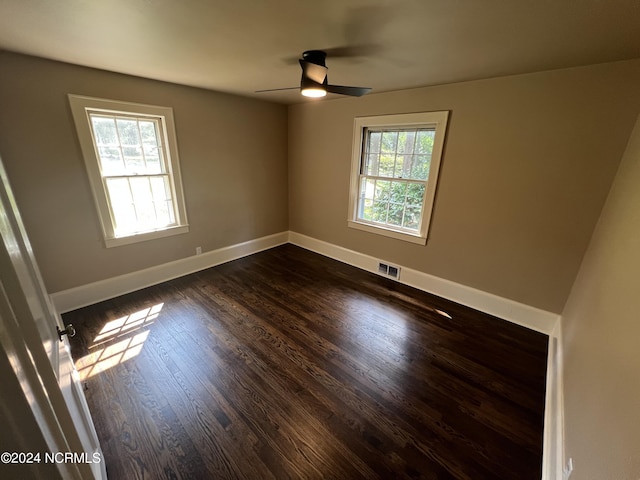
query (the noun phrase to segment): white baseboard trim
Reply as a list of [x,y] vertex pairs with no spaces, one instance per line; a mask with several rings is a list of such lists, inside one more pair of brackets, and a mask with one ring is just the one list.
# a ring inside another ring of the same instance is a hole
[[[533,307],[508,299],[402,266],[399,282],[456,302],[545,334],[550,335],[555,327],[560,315]],[[320,254],[374,273],[378,274],[378,263],[386,260],[377,258],[294,232],[289,232],[289,242]]]
[[562,341],[561,318],[549,337],[549,348],[547,366],[546,395],[545,404],[543,458],[543,473],[542,480],[555,480],[563,478],[564,458],[564,412],[563,389],[563,362]]
[[138,271],[88,284],[51,294],[50,296],[57,312],[63,313],[128,293],[224,263],[287,243],[288,239],[288,231],[275,234],[229,246]]

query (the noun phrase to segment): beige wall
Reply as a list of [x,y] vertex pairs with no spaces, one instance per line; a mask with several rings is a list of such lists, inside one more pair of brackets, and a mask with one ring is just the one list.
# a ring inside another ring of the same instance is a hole
[[[289,108],[289,212],[290,230],[552,312],[561,313],[640,107],[640,61],[631,61],[371,95],[356,99],[344,99],[296,105]],[[372,115],[449,109],[451,113],[429,241],[425,247],[348,228],[347,216],[353,121],[355,116]]]
[[[193,255],[197,245],[207,251],[288,229],[494,294],[554,312],[561,312],[640,107],[640,60],[371,95],[356,99],[344,98],[285,107],[251,99],[63,64],[5,52],[0,54],[0,149],[49,291],[55,292]],[[108,249],[104,246],[66,97],[67,93],[168,106],[174,109],[187,207],[191,229],[189,234]],[[357,116],[450,109],[451,114],[429,242],[420,246],[347,228],[347,213],[353,118]]]
[[574,466],[573,480],[637,480],[640,474],[640,296],[638,291],[640,270],[640,120],[639,119],[597,226],[563,314],[563,338],[566,459],[573,458]]
[[[6,167],[48,291],[55,292],[193,255],[197,246],[207,251],[287,230],[287,111],[285,107],[251,99],[63,64],[5,52],[0,54],[0,154]],[[104,245],[67,99],[68,93],[173,107],[190,230],[188,234],[107,249]]]

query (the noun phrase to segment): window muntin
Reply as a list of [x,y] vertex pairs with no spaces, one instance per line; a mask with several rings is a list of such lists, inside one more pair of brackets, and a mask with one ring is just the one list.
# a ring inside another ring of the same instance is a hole
[[355,122],[351,202],[349,226],[418,243],[425,244],[431,214],[448,112],[429,112],[429,113],[357,118]]
[[125,103],[70,95],[70,101],[82,149],[103,228],[107,246],[115,246],[188,231],[184,202],[182,194],[172,113],[170,108]]

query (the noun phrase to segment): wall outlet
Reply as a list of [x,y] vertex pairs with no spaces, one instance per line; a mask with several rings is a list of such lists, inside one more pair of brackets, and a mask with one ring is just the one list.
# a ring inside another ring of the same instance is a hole
[[569,458],[568,462],[563,470],[563,480],[569,480],[573,470],[573,463],[572,458]]
[[202,247],[198,246],[197,248],[196,246],[196,255],[198,255],[202,254]]

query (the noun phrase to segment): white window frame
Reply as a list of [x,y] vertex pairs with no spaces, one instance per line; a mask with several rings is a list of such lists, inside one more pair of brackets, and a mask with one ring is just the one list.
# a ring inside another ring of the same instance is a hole
[[[68,97],[84,160],[101,225],[106,247],[113,247],[185,233],[189,231],[179,163],[173,111],[170,107],[165,107],[118,101],[69,94]],[[104,178],[101,172],[100,162],[95,145],[90,116],[93,113],[111,115],[122,115],[138,117],[147,117],[158,121],[163,150],[172,196],[175,218],[175,224],[151,230],[144,230],[120,235],[116,234],[114,217],[109,201]]]
[[[415,113],[360,117],[354,118],[354,125],[348,226],[360,230],[410,242],[425,245],[427,240],[433,209],[449,112],[445,111]],[[418,230],[414,232],[402,228],[370,221],[358,218],[358,210],[359,200],[364,168],[364,161],[365,136],[368,128],[377,129],[381,128],[396,129],[421,128],[435,128],[435,133],[429,175],[426,185],[422,208],[422,216]]]

